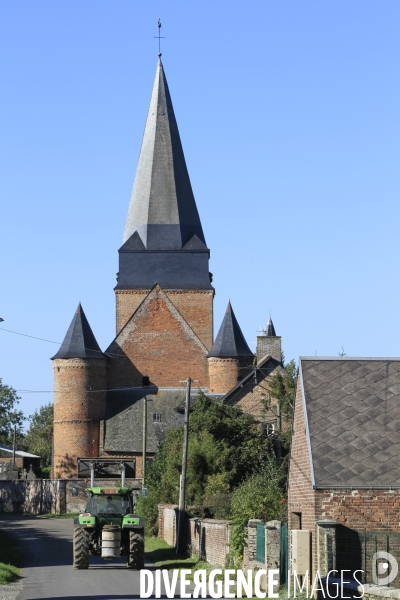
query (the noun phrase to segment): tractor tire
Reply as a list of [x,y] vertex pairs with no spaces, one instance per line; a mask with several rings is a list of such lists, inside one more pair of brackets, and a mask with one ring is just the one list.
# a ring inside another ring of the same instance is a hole
[[89,537],[86,531],[82,528],[78,526],[74,526],[73,549],[73,567],[76,569],[89,569]]
[[144,534],[136,531],[129,531],[129,552],[128,556],[127,567],[133,569],[144,569]]

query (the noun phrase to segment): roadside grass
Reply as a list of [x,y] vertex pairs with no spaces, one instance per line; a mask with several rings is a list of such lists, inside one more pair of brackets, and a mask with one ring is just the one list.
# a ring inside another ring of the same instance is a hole
[[20,575],[19,564],[20,566],[20,556],[15,547],[15,543],[8,535],[1,531],[0,532],[0,585],[8,584],[18,579]]
[[[175,569],[191,569],[191,574],[186,578],[193,581],[194,572],[198,570],[205,570],[208,578],[210,572],[215,569],[222,569],[222,574],[216,576],[214,580],[223,580],[225,569],[205,562],[195,557],[187,557],[183,555],[177,556],[175,552],[175,548],[170,546],[163,539],[145,537],[145,553],[147,559],[155,563],[158,567],[170,570]],[[279,590],[279,600],[286,600],[288,597],[288,590],[287,586],[282,586]],[[299,600],[306,600],[307,596],[305,592],[301,593],[297,592],[295,597]],[[258,600],[257,596],[253,596],[252,600]],[[292,592],[290,598],[293,598]]]
[[78,514],[80,513],[72,513],[60,514],[49,513],[45,514],[35,515],[39,518],[49,518],[68,519],[74,518],[80,515]]

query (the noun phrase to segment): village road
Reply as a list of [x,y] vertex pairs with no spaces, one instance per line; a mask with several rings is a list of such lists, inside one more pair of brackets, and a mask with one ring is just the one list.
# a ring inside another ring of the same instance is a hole
[[17,586],[18,591],[17,600],[60,599],[82,600],[86,599],[101,600],[127,600],[139,598],[139,572],[126,569],[126,561],[122,559],[107,562],[97,557],[90,557],[90,566],[88,570],[75,570],[72,566],[72,543],[73,519],[50,519],[9,516],[5,514],[0,514],[0,528],[8,533],[16,540],[23,559],[22,579]]

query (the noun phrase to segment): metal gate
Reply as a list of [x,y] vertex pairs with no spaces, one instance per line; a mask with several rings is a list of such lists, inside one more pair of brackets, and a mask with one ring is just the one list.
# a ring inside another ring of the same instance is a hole
[[256,559],[258,562],[265,563],[265,523],[257,523],[256,534]]
[[287,523],[281,523],[280,538],[280,584],[283,585],[287,584],[288,568],[288,527]]

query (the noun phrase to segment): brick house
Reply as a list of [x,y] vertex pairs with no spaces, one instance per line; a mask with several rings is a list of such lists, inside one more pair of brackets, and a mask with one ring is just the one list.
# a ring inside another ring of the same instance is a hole
[[[314,574],[317,569],[323,574],[330,568],[365,571],[363,580],[371,582],[373,553],[380,550],[392,552],[400,560],[400,359],[368,358],[304,358],[300,359],[295,405],[290,460],[288,496],[289,529],[303,529],[311,531],[311,569]],[[329,553],[327,543],[328,537],[331,541]]]
[[181,406],[185,396],[185,381],[189,376],[193,381],[193,399],[199,388],[212,397],[220,398],[236,386],[253,368],[254,356],[244,338],[230,304],[214,344],[213,334],[213,301],[215,292],[209,267],[210,250],[207,246],[191,185],[163,65],[160,58],[158,63],[122,244],[119,250],[119,270],[115,287],[116,307],[116,336],[104,352],[100,349],[81,305],[77,309],[60,349],[53,358],[54,380],[54,422],[53,477],[76,477],[78,459],[98,457],[119,459],[125,457],[134,458],[136,478],[142,475],[142,438],[144,406],[147,405],[147,456],[151,458],[168,431],[182,422]]

